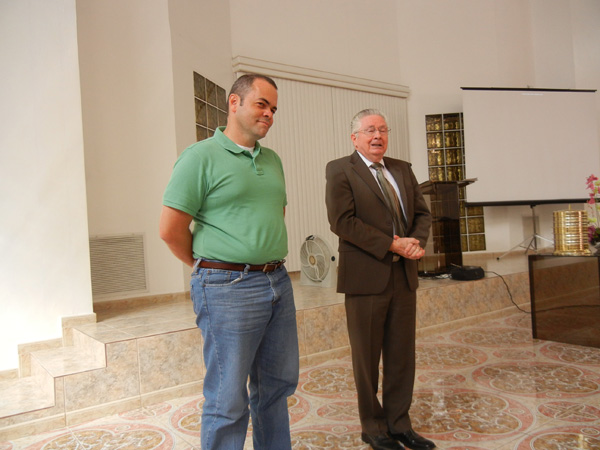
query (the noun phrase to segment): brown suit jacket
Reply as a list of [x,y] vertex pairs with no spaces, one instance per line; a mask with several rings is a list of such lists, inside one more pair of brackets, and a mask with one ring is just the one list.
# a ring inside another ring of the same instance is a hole
[[[391,274],[393,254],[389,250],[393,237],[393,220],[377,181],[362,160],[356,150],[352,155],[328,162],[326,169],[326,202],[330,228],[339,238],[339,262],[337,291],[348,294],[359,295],[372,295],[380,293],[385,289]],[[398,184],[407,219],[409,237],[419,239],[421,247],[425,247],[431,225],[431,215],[409,163],[396,159],[384,157],[384,163]],[[417,261],[405,259],[404,265],[410,289],[414,291],[418,286],[418,276]]]

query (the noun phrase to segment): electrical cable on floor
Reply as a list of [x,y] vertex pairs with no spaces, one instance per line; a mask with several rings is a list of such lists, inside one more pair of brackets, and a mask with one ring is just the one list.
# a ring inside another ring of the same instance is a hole
[[497,276],[501,279],[505,286],[507,290],[510,299],[514,306],[521,311],[528,314],[531,314],[531,311],[529,311],[522,309],[519,305],[518,306],[514,300],[509,287],[503,276],[495,272],[491,271],[485,271],[485,273],[491,273]]
[[[541,310],[536,309],[536,314],[543,312],[561,310],[575,308],[583,307],[592,308],[599,308],[600,305],[592,305],[580,304],[578,305],[571,305],[559,306],[551,308],[545,309],[539,309]],[[503,282],[506,287],[508,293],[511,301],[516,308],[525,313],[531,314],[531,311],[527,311],[518,306],[514,300],[511,293],[508,285],[503,277],[499,274],[495,272],[491,271],[485,271],[485,273],[491,273],[499,277]]]

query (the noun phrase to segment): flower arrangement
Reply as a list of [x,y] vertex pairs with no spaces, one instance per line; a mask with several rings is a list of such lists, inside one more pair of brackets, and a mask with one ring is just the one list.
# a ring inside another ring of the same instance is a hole
[[593,174],[587,177],[586,186],[589,191],[589,198],[587,202],[588,206],[587,208],[588,222],[588,237],[589,243],[593,245],[600,242],[600,180]]

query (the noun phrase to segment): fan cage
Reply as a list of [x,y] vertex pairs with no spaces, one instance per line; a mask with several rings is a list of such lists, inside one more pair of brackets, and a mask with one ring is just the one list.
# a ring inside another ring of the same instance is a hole
[[325,280],[330,269],[332,259],[332,255],[328,245],[321,238],[314,236],[308,236],[302,246],[300,255],[301,263],[301,267],[303,272],[310,280],[318,282]]

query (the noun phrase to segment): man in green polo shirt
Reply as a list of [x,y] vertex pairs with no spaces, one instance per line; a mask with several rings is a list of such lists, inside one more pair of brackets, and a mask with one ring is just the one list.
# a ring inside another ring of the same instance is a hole
[[277,108],[277,87],[273,80],[261,75],[250,74],[240,77],[234,84],[228,97],[228,126],[216,130],[213,137],[192,145],[183,152],[175,164],[170,181],[164,193],[159,233],[176,257],[193,268],[191,284],[192,301],[204,342],[205,375],[201,438],[202,449],[243,449],[250,414],[252,418],[254,449],[291,449],[287,400],[297,386],[299,369],[295,309],[291,282],[283,264],[287,251],[287,233],[283,217],[287,201],[283,168],[278,155],[272,150],[259,145],[258,140],[264,137],[273,123],[273,116]]

